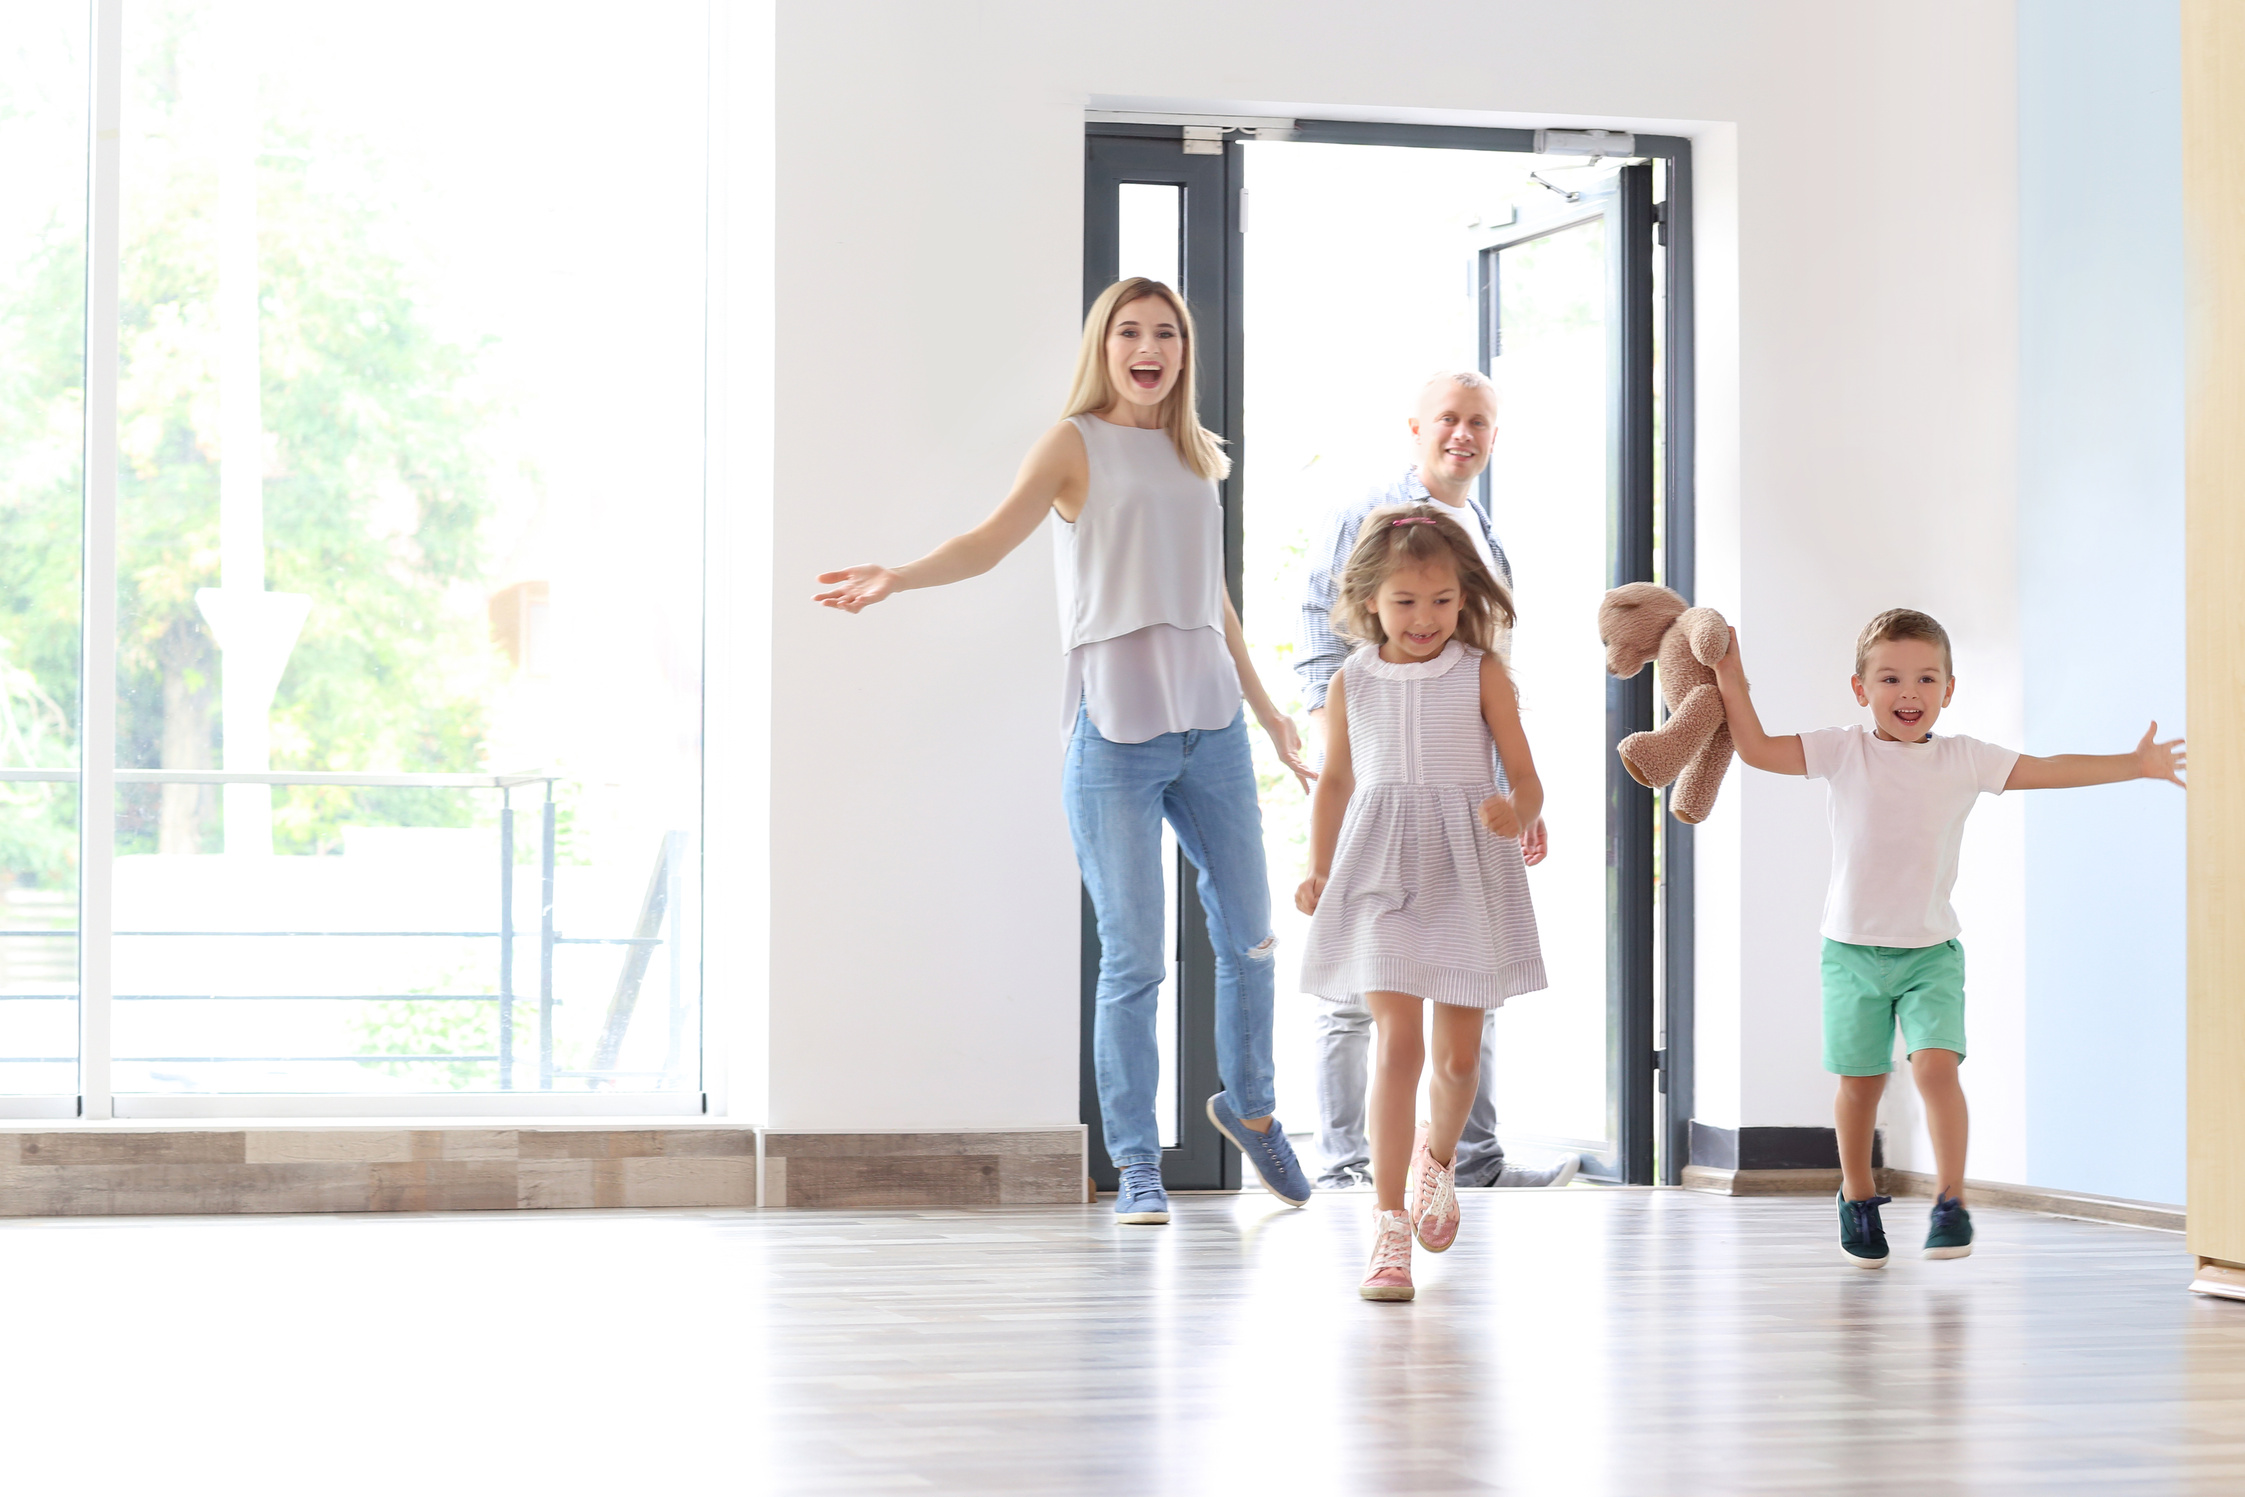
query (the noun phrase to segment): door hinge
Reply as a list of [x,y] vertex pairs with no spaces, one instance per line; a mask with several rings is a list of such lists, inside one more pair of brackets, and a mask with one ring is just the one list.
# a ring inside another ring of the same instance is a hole
[[1665,1047],[1652,1051],[1652,1062],[1656,1083],[1656,1090],[1664,1095],[1668,1090],[1667,1053]]
[[1665,248],[1667,244],[1668,204],[1664,201],[1653,203],[1651,213],[1656,245]]
[[1241,187],[1238,191],[1238,232],[1244,235],[1249,229],[1249,188]]
[[1183,153],[1191,155],[1223,155],[1225,128],[1218,126],[1187,125],[1183,127]]

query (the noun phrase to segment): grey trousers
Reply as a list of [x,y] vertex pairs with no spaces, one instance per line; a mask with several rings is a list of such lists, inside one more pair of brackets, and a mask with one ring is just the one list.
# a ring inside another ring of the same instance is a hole
[[[1365,1119],[1373,1032],[1372,1017],[1360,994],[1320,1004],[1318,1021],[1321,1184],[1349,1170],[1368,1177],[1371,1169]],[[1485,1018],[1477,1093],[1462,1133],[1455,1160],[1457,1183],[1463,1186],[1493,1186],[1504,1169],[1504,1150],[1495,1133],[1496,1115],[1492,1097],[1493,1057],[1493,1023],[1495,1008]]]

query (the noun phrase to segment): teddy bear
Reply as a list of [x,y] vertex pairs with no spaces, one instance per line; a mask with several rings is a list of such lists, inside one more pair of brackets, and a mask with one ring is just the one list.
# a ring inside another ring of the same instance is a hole
[[1730,651],[1731,629],[1715,609],[1689,606],[1677,592],[1641,581],[1608,591],[1599,608],[1599,630],[1611,676],[1624,679],[1635,676],[1648,661],[1658,663],[1658,679],[1669,715],[1656,730],[1629,735],[1617,747],[1623,765],[1638,783],[1654,789],[1676,782],[1669,809],[1681,823],[1697,824],[1710,815],[1735,747],[1712,667]]

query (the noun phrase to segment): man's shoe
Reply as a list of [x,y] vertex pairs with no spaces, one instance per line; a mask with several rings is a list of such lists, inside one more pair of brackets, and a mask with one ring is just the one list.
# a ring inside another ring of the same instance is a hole
[[1536,1188],[1565,1186],[1574,1178],[1579,1169],[1580,1157],[1571,1155],[1558,1164],[1541,1170],[1508,1164],[1492,1185],[1502,1188]]
[[1322,1173],[1315,1181],[1315,1189],[1321,1191],[1341,1191],[1370,1188],[1372,1183],[1366,1173],[1353,1169],[1343,1168]]
[[1972,1253],[1973,1229],[1969,1214],[1960,1199],[1939,1195],[1931,1213],[1928,1232],[1922,1255],[1929,1259],[1947,1259],[1967,1257]]
[[1840,1220],[1840,1242],[1843,1253],[1852,1265],[1864,1269],[1884,1268],[1889,1252],[1878,1208],[1892,1200],[1889,1196],[1877,1195],[1862,1201],[1848,1201],[1842,1192],[1836,1193]]
[[1155,1225],[1167,1224],[1169,1220],[1169,1201],[1163,1186],[1159,1165],[1155,1163],[1141,1163],[1123,1166],[1115,1209],[1117,1223]]
[[1221,1092],[1209,1098],[1206,1109],[1211,1123],[1238,1148],[1255,1170],[1265,1187],[1291,1206],[1305,1206],[1314,1190],[1277,1121],[1273,1119],[1265,1132],[1250,1130],[1230,1103],[1227,1094]]

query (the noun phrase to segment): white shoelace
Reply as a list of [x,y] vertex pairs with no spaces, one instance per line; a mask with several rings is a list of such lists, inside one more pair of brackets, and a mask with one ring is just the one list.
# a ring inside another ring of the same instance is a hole
[[1418,1219],[1445,1219],[1457,1209],[1454,1187],[1454,1171],[1445,1168],[1430,1158],[1421,1174],[1416,1194],[1419,1204]]
[[1411,1259],[1412,1233],[1408,1222],[1399,1215],[1383,1214],[1380,1219],[1367,1277],[1389,1270],[1408,1271]]

